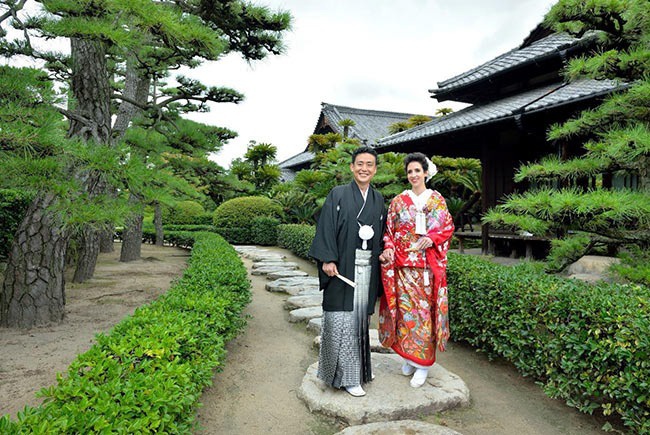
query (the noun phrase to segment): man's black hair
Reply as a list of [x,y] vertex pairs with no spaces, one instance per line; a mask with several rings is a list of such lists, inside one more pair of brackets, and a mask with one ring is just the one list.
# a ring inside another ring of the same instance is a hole
[[371,147],[367,146],[363,145],[365,146],[361,146],[354,150],[352,154],[352,163],[354,164],[355,161],[357,156],[365,153],[373,155],[375,158],[375,163],[376,163],[378,159],[378,155],[375,149]]

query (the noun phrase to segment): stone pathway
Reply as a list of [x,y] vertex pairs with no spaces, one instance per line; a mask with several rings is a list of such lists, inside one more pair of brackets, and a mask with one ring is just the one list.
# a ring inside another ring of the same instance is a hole
[[[469,389],[461,379],[438,364],[431,370],[426,384],[417,390],[409,386],[409,378],[400,374],[401,359],[380,345],[376,328],[370,331],[373,368],[377,379],[364,386],[368,394],[360,398],[354,398],[342,390],[335,390],[324,385],[316,376],[317,361],[308,368],[297,394],[311,410],[352,425],[340,433],[348,434],[390,433],[395,434],[459,434],[445,427],[408,419],[432,414],[469,404]],[[318,279],[298,270],[295,263],[285,262],[282,255],[254,246],[235,246],[237,252],[253,261],[252,274],[264,275],[271,281],[265,285],[268,292],[281,292],[290,295],[283,307],[289,310],[289,322],[306,324],[306,328],[316,334],[320,333],[322,296],[318,288]],[[314,338],[314,345],[320,345],[320,336]]]

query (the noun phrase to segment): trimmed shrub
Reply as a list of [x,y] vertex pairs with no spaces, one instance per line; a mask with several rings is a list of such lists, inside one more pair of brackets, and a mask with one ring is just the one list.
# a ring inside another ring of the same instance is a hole
[[277,229],[280,222],[278,219],[270,217],[258,217],[253,220],[251,228],[251,234],[253,243],[257,245],[269,246],[277,244]]
[[302,224],[286,224],[278,226],[277,239],[277,246],[288,249],[295,254],[302,258],[311,259],[308,254],[310,248],[315,235],[315,226]]
[[4,258],[8,256],[15,233],[35,195],[33,193],[15,189],[0,189],[0,258]]
[[182,201],[177,203],[171,208],[167,207],[163,208],[163,220],[164,224],[188,225],[203,224],[204,217],[206,214],[205,210],[202,205],[194,201]]
[[545,274],[540,265],[525,263],[511,268],[468,255],[449,254],[449,273],[451,334],[454,340],[464,341],[494,357],[502,357],[512,362],[521,373],[539,379],[549,397],[560,398],[581,411],[591,414],[597,410],[605,415],[618,414],[626,426],[638,433],[650,433],[650,316],[650,288],[638,285],[600,283],[595,285]]
[[6,416],[0,418],[0,433],[24,434],[33,433],[191,433],[195,427],[196,410],[204,388],[210,384],[215,370],[223,365],[226,353],[225,344],[244,328],[245,322],[242,312],[250,300],[250,285],[245,268],[234,249],[218,235],[209,233],[188,233],[194,237],[192,255],[182,278],[164,295],[150,304],[137,309],[133,315],[123,320],[107,335],[99,334],[95,345],[71,364],[66,376],[57,377],[57,385],[40,391],[46,401],[37,408],[26,407],[15,422]]
[[216,232],[216,228],[210,224],[195,224],[193,225],[164,225],[163,227],[164,231],[185,231],[194,232],[198,231],[205,232]]
[[215,211],[213,217],[213,222],[218,232],[231,243],[236,244],[246,244],[255,243],[255,236],[259,231],[254,229],[254,222],[256,218],[265,217],[279,219],[282,214],[281,207],[268,198],[257,196],[251,197],[240,197],[229,200],[221,204]]

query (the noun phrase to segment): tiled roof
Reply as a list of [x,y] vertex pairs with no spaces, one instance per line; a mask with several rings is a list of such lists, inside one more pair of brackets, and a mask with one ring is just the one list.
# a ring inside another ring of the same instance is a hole
[[516,48],[466,72],[446,80],[438,82],[438,89],[429,90],[434,94],[440,91],[445,92],[452,90],[503,71],[514,68],[525,63],[533,61],[575,44],[581,40],[564,33],[554,33],[527,46]]
[[281,169],[280,181],[285,182],[293,181],[295,179],[296,173],[295,171],[290,169],[284,168]]
[[305,151],[289,158],[278,164],[278,166],[282,169],[286,168],[290,168],[302,164],[307,163],[312,161],[315,155],[310,151]]
[[377,146],[382,147],[411,141],[466,128],[498,121],[521,113],[525,114],[578,100],[608,93],[624,86],[612,81],[601,81],[585,79],[569,83],[557,83],[541,87],[499,100],[484,104],[470,106],[459,111],[433,120],[412,129],[389,136],[379,141]]
[[349,129],[349,136],[364,141],[369,145],[373,145],[377,140],[388,135],[388,127],[396,122],[405,121],[415,114],[361,109],[324,103],[321,103],[322,107],[321,112],[321,116],[327,117],[328,123],[337,133],[343,133],[343,127],[337,124],[343,119],[352,119],[356,124]]

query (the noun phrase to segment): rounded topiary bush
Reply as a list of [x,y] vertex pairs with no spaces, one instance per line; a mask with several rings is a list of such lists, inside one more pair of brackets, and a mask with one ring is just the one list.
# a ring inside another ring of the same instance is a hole
[[244,243],[257,243],[256,239],[260,237],[259,231],[255,231],[254,226],[258,219],[263,217],[279,219],[283,213],[281,207],[270,199],[266,197],[256,196],[235,198],[222,203],[215,211],[213,217],[213,223],[219,233],[231,243],[243,244]]
[[189,201],[181,201],[177,203],[172,207],[163,209],[163,221],[165,224],[186,225],[199,224],[205,214],[205,210],[203,206],[197,202],[187,200]]

